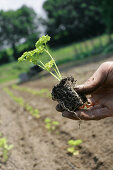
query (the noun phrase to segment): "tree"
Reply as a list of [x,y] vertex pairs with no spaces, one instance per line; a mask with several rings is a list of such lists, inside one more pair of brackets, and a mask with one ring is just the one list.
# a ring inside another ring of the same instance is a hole
[[110,35],[113,31],[113,0],[96,0],[95,2],[97,3],[99,11],[101,12],[102,18],[103,21],[106,26],[106,32],[108,33],[110,41],[111,41],[111,36]]
[[99,34],[103,32],[104,30],[104,26],[102,22],[101,21],[101,17],[99,12],[95,3],[95,1],[87,0],[62,0],[48,0],[44,3],[43,7],[46,11],[47,13],[48,19],[49,20],[45,21],[46,29],[46,31],[50,36],[54,37],[54,41],[52,43],[53,45],[55,40],[55,44],[63,44],[69,42],[75,41],[82,40],[86,38],[90,38],[90,36],[94,36]]
[[6,11],[6,12],[2,10],[0,12],[0,42],[2,42],[2,47],[5,46],[12,47],[13,51],[14,57],[17,58],[17,51],[16,46],[21,43],[27,41],[28,38],[35,34],[37,39],[38,39],[39,34],[38,29],[37,20],[37,16],[33,9],[26,6],[22,6],[21,8],[15,11],[13,10]]

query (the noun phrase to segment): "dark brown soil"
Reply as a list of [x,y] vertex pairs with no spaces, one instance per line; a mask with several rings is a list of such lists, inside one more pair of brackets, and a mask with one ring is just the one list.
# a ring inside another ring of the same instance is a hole
[[59,84],[58,84],[55,86],[54,87],[52,90],[52,99],[58,101],[58,102],[62,107],[64,109],[68,111],[70,111],[74,112],[87,101],[87,99],[85,95],[83,94],[81,95],[76,92],[74,88],[75,88],[76,81],[75,81],[73,77],[69,77],[62,79]]
[[[80,130],[78,125],[78,121],[75,121],[64,118],[63,116],[54,109],[57,103],[46,97],[35,96],[27,92],[13,90],[13,92],[16,96],[24,98],[25,102],[31,105],[40,111],[40,119],[35,119],[29,115],[29,113],[16,103],[0,88],[0,130],[3,134],[8,140],[9,144],[13,144],[14,148],[11,150],[9,158],[6,164],[0,164],[0,170],[113,170],[113,118],[108,118],[98,121],[88,121],[82,122]],[[87,80],[103,61],[103,59],[101,62],[93,63],[71,69],[62,73],[67,77],[71,75],[79,81],[78,84],[80,84],[86,80]],[[26,83],[20,86],[32,88],[38,90],[44,88],[48,88],[51,93],[51,88],[58,82],[50,76],[43,79]],[[80,154],[77,156],[72,156],[67,153],[67,141],[70,139],[82,139],[83,142],[79,148]],[[60,125],[58,131],[59,129],[59,134],[54,133],[50,133],[45,127],[44,120],[47,117],[59,121]],[[112,58],[109,60],[113,60],[113,56]]]

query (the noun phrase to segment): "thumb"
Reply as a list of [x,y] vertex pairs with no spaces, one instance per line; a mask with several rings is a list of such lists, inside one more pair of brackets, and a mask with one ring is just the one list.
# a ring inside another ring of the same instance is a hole
[[93,92],[94,91],[103,84],[107,77],[107,70],[105,66],[105,63],[103,63],[91,77],[83,84],[75,87],[74,89],[79,93],[89,94]]

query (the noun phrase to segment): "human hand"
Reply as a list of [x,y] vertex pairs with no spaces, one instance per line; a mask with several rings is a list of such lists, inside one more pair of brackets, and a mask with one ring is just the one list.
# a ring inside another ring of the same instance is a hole
[[112,61],[110,62],[105,62],[102,64],[100,66],[94,74],[83,84],[76,87],[75,89],[78,93],[83,94],[90,94],[90,96],[88,99],[89,103],[93,106],[87,109],[81,109],[76,111],[76,114],[74,113],[69,112],[63,109],[59,104],[56,106],[56,110],[60,112],[62,112],[62,116],[65,117],[75,120],[78,120],[79,118],[82,120],[99,120],[104,118],[113,116],[113,63]]

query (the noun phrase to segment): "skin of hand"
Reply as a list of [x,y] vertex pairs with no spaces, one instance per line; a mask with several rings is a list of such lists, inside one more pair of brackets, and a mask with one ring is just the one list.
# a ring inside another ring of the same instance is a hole
[[[83,84],[75,87],[75,90],[80,94],[90,94],[90,98],[88,98],[89,103],[94,106],[87,109],[81,109],[76,111],[76,114],[75,113],[71,113],[67,111],[63,110],[63,109],[59,104],[56,106],[56,110],[60,112],[62,112],[62,116],[68,118],[75,120],[78,120],[78,116],[81,120],[99,120],[104,118],[113,116],[113,62],[112,61],[106,62],[105,62],[102,64],[100,66],[94,74]],[[77,114],[77,116],[75,115]]]

